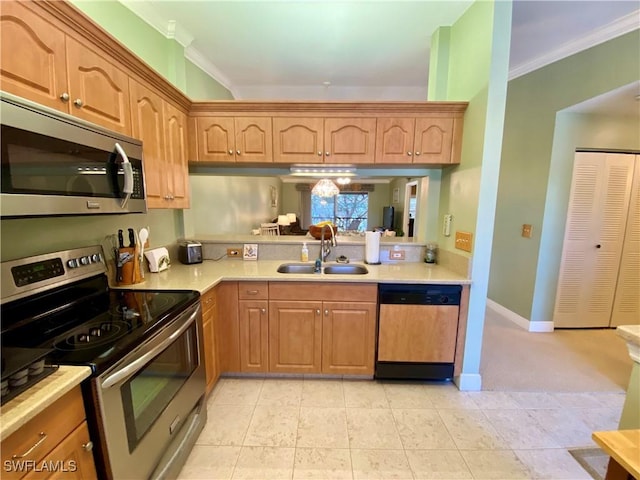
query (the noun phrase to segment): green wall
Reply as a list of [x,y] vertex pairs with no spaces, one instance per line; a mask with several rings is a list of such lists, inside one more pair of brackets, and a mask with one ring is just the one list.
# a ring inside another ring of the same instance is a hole
[[[443,169],[438,219],[446,213],[453,214],[452,237],[437,236],[440,247],[449,250],[454,248],[454,233],[457,229],[474,233],[472,263],[473,283],[470,293],[469,312],[462,374],[455,380],[462,390],[477,390],[481,388],[479,370],[489,273],[489,260],[491,252],[502,139],[508,70],[512,3],[508,1],[480,1],[474,3],[451,28],[449,44],[448,80],[446,98],[429,98],[429,100],[460,100],[470,102],[465,117],[461,161],[461,165]],[[437,69],[430,70],[430,79],[439,77]],[[441,36],[439,43],[440,50],[445,47]]]
[[[572,124],[572,117],[561,118],[560,126],[563,132],[556,131],[557,112],[571,106],[640,79],[640,31],[637,30],[547,66],[509,82],[495,229],[491,265],[489,296],[492,300],[523,317],[535,321],[550,321],[554,298],[557,266],[549,265],[551,260],[558,262],[558,246],[564,232],[564,221],[556,215],[558,209],[566,216],[566,199],[570,182],[565,167],[572,163],[574,147],[604,148],[608,145],[624,145],[608,138],[606,142],[594,133],[580,135]],[[533,238],[525,239],[520,236],[522,223],[533,224]],[[564,132],[572,132],[574,145],[559,145],[568,140]],[[556,149],[555,142],[559,142],[557,157],[552,169],[552,153]],[[545,246],[540,242],[543,236],[547,238]],[[564,200],[560,199],[559,189],[563,192]]]
[[194,101],[201,101],[214,99],[219,100],[233,100],[233,96],[229,90],[216,81],[196,65],[187,59],[185,63],[186,71],[186,94]]

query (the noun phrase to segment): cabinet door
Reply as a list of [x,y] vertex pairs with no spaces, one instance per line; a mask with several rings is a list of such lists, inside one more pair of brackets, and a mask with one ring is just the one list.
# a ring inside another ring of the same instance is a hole
[[418,362],[438,362],[453,363],[457,336],[459,307],[450,305],[438,306],[414,305],[394,305],[382,304],[380,308],[378,344],[378,360],[383,361]]
[[414,162],[413,158],[415,119],[411,118],[378,118],[377,123],[375,163],[388,164],[406,164]]
[[322,351],[322,372],[333,374],[348,374],[373,375],[374,368],[376,303],[323,302],[323,323],[322,332],[323,336]]
[[215,325],[217,322],[217,316],[218,315],[216,290],[212,290],[201,296],[203,321],[203,345],[206,376],[206,392],[208,395],[213,388],[219,376],[216,342],[215,337]]
[[324,120],[321,118],[295,118],[273,117],[273,161],[276,163],[321,163],[323,160],[323,147],[324,149],[323,130]]
[[67,85],[65,37],[63,32],[47,21],[24,6],[21,1],[3,1],[0,5],[1,10],[0,15],[0,89],[67,113],[70,107],[59,98],[63,93],[68,92]]
[[272,132],[271,117],[239,117],[235,119],[235,146],[236,162],[241,162],[245,163],[254,162],[269,163],[273,161]]
[[235,148],[234,119],[231,117],[221,117],[217,118],[207,117],[200,117],[196,119],[197,136],[196,140],[197,146],[197,161],[224,162],[235,162]]
[[322,329],[321,302],[307,301],[271,301],[269,316],[269,372],[296,373],[319,373],[321,369]]
[[143,142],[143,161],[145,180],[147,204],[149,208],[166,208],[168,202],[165,198],[166,194],[166,177],[168,170],[165,164],[164,141],[163,111],[162,100],[159,96],[149,89],[132,79],[130,83],[132,126],[132,136]]
[[248,301],[250,300],[241,300],[239,303],[239,312],[240,354],[240,368],[242,372],[267,372],[268,370],[268,301],[264,300]]
[[56,471],[33,471],[23,478],[27,480],[38,480],[62,478],[71,480],[75,479],[80,480],[89,480],[97,478],[91,443],[88,430],[87,423],[83,422],[52,451],[47,455],[46,460],[47,464],[52,465],[60,465],[65,471],[60,470]]
[[67,56],[71,110],[72,114],[86,120],[127,135],[131,134],[128,76],[121,68],[111,63],[101,56],[90,50],[71,37],[67,37]]
[[326,118],[324,124],[325,163],[374,163],[376,134],[376,118]]
[[165,153],[167,174],[166,175],[166,190],[169,197],[169,207],[182,209],[189,208],[188,164],[187,151],[187,115],[166,101],[163,104],[165,132]]
[[453,131],[454,122],[453,118],[417,118],[416,122],[414,152],[414,163],[429,164],[447,164],[452,162],[452,153]]

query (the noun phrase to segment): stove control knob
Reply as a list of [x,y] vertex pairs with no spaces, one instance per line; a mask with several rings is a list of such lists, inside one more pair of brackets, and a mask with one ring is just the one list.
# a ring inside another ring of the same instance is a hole
[[91,256],[91,260],[95,263],[99,263],[102,260],[100,254],[94,254]]
[[78,267],[78,263],[76,259],[71,259],[67,261],[67,266],[72,269]]
[[91,262],[91,260],[89,256],[83,256],[82,258],[81,256],[79,260],[82,265],[89,265]]

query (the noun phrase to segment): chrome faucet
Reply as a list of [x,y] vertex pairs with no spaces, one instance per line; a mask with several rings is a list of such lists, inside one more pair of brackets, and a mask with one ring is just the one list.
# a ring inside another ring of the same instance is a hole
[[[331,252],[331,246],[337,246],[337,242],[335,232],[331,224],[327,224],[322,226],[321,233],[320,256],[321,261],[325,262],[327,257]],[[328,226],[331,232],[331,238],[325,241],[325,230]]]

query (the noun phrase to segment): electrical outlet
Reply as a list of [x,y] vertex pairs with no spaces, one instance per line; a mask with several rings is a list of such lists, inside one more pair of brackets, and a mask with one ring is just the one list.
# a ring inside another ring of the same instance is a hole
[[532,238],[532,225],[530,224],[523,224],[522,227],[522,234],[521,232],[522,237],[528,238]]
[[227,257],[237,257],[241,256],[241,253],[242,249],[240,248],[227,248],[226,253],[227,251]]
[[404,260],[405,258],[405,251],[403,250],[390,250],[389,253],[389,259],[392,260]]

